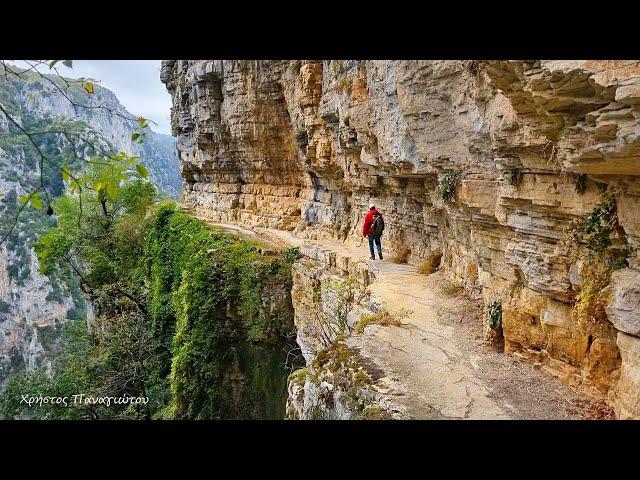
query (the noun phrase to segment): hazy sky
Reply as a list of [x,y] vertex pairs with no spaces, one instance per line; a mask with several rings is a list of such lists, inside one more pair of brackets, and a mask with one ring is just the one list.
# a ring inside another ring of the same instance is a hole
[[[74,60],[72,69],[63,66],[61,61],[56,67],[61,75],[73,78],[84,77],[100,80],[99,85],[109,89],[114,92],[120,101],[130,113],[147,118],[157,123],[157,125],[150,125],[152,129],[160,133],[170,134],[170,115],[171,99],[164,85],[160,81],[160,60]],[[44,73],[48,73],[48,67],[40,70]],[[13,61],[21,66],[26,66],[19,61]]]

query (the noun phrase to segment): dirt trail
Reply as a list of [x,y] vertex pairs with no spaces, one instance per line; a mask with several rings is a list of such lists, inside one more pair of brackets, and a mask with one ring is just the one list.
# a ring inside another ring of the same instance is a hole
[[361,354],[372,359],[388,376],[389,394],[400,392],[395,401],[409,418],[510,419],[558,419],[581,418],[581,406],[587,399],[526,363],[519,362],[485,344],[483,340],[480,307],[444,279],[441,273],[426,276],[417,274],[411,266],[404,273],[385,273],[383,267],[370,288],[371,292],[390,313],[399,316],[406,310],[411,311],[403,320],[403,327],[368,325],[363,335],[352,337],[352,344],[361,349]]
[[378,381],[384,404],[400,418],[429,419],[581,419],[588,399],[534,368],[531,364],[520,362],[483,343],[481,308],[448,282],[440,272],[427,276],[418,274],[414,266],[393,264],[390,260],[373,261],[368,258],[368,248],[364,244],[359,248],[324,240],[312,241],[300,239],[289,232],[260,228],[249,230],[230,225],[219,225],[247,237],[265,240],[275,246],[298,246],[304,243],[311,243],[366,263],[376,278],[369,287],[373,300],[393,315],[402,318],[403,326],[368,325],[363,334],[347,337],[347,344],[359,349],[361,356],[376,370],[385,373]]

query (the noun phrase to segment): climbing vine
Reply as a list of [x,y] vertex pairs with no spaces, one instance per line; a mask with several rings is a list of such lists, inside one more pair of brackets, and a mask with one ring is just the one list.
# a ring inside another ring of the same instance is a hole
[[590,253],[602,257],[606,265],[616,269],[626,266],[626,258],[630,252],[626,240],[626,235],[623,228],[619,223],[617,212],[617,197],[615,193],[611,193],[602,200],[587,217],[576,222],[570,227],[569,231],[572,239],[579,244],[585,244]]
[[283,293],[279,298],[289,299],[285,293],[289,280],[291,263],[298,258],[299,252],[295,249],[286,250],[283,256],[263,256],[255,242],[236,239],[213,229],[201,221],[177,211],[173,205],[163,205],[155,213],[145,241],[145,264],[150,286],[150,310],[152,329],[159,340],[163,361],[158,366],[158,376],[169,373],[171,404],[165,415],[172,418],[236,418],[248,415],[243,409],[248,408],[232,392],[232,386],[225,379],[237,358],[239,346],[245,342],[269,345],[290,334],[293,328],[291,303],[277,304],[278,288]]

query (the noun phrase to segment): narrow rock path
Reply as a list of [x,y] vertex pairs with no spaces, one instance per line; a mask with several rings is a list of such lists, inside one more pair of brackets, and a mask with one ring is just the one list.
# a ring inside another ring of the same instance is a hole
[[273,246],[298,246],[309,242],[353,260],[365,262],[376,278],[369,287],[373,301],[403,322],[401,326],[368,325],[362,334],[349,336],[345,343],[358,349],[363,359],[375,369],[384,373],[378,382],[383,405],[398,418],[428,419],[583,419],[583,411],[588,399],[528,364],[501,353],[484,343],[482,333],[482,310],[479,304],[467,298],[460,289],[449,283],[440,272],[427,276],[418,274],[414,266],[393,264],[390,260],[373,261],[368,258],[368,247],[364,244],[359,248],[325,240],[303,240],[285,231],[260,228],[249,230],[233,225],[218,224],[221,228],[266,242]]
[[389,376],[386,380],[390,393],[400,393],[395,400],[404,416],[419,419],[442,418],[467,419],[559,419],[580,418],[580,405],[587,399],[527,364],[519,362],[485,344],[483,340],[480,307],[444,279],[441,273],[425,276],[413,272],[401,273],[379,273],[370,288],[373,295],[391,314],[400,317],[404,314],[402,327],[369,325],[362,335],[351,337],[349,344],[359,348],[363,356],[371,358]]

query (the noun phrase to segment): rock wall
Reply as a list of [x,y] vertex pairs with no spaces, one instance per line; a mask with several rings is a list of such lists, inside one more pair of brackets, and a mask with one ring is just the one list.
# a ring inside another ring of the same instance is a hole
[[[185,201],[199,213],[215,220],[290,230],[302,237],[357,241],[367,204],[374,202],[385,216],[387,226],[384,250],[389,254],[406,248],[409,262],[419,263],[434,253],[443,254],[441,268],[488,305],[498,302],[503,307],[499,330],[491,330],[487,314],[487,335],[511,353],[538,363],[544,370],[587,392],[610,400],[620,418],[640,417],[640,317],[638,312],[640,216],[640,66],[632,61],[217,61],[164,61],[161,76],[173,98],[172,124],[181,158]],[[593,214],[606,198],[614,198],[616,240],[625,244],[625,259],[604,286],[601,282],[593,295],[601,313],[577,316],[575,304],[593,283],[586,268],[601,260],[583,240],[571,241],[567,229]]]

